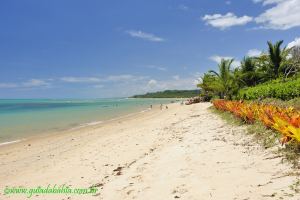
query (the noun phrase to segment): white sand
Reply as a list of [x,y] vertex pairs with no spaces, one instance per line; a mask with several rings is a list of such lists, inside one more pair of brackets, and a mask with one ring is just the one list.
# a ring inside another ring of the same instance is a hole
[[287,164],[282,164],[280,158],[251,141],[251,137],[246,135],[243,127],[230,126],[216,115],[207,110],[210,104],[204,103],[187,106],[175,104],[170,105],[168,110],[160,111],[157,106],[151,111],[126,118],[89,127],[40,138],[34,138],[16,144],[12,144],[0,147],[0,200],[7,199],[26,199],[26,195],[3,195],[3,189],[7,186],[23,186],[27,188],[41,186],[66,184],[73,188],[88,187],[94,185],[99,185],[97,195],[55,195],[51,194],[34,196],[30,199],[89,199],[122,200],[130,199],[153,200],[183,199],[196,200],[218,199],[222,200],[271,199],[300,199],[300,194],[297,194],[289,187],[297,181],[297,177],[288,175],[295,171]]

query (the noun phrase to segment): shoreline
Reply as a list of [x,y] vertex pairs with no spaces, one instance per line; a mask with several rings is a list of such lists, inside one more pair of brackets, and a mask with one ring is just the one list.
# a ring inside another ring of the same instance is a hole
[[16,143],[26,140],[27,139],[17,139],[19,140],[14,140],[0,143],[0,147],[3,146]]
[[[54,134],[54,135],[59,134],[63,134],[67,132],[84,129],[84,128],[102,125],[109,122],[125,118],[140,114],[146,112],[151,111],[151,109],[149,108],[144,108],[138,111],[132,112],[105,120],[93,121],[76,125],[73,127],[63,128],[60,130],[55,131],[53,130],[47,131],[44,133],[40,133],[28,134],[28,136],[27,137],[17,138],[12,139],[14,140],[2,141],[0,143],[0,148],[4,147],[5,146],[14,144],[22,142],[36,138],[47,137],[48,137]],[[156,104],[152,106],[154,107],[159,105],[160,104]],[[165,104],[165,105],[174,104],[172,103],[167,103],[169,104]]]
[[[166,99],[130,100],[123,98],[116,98],[114,99],[75,99],[71,100],[61,99],[19,99],[11,100],[12,102],[5,100],[2,102],[1,107],[5,112],[1,113],[0,118],[1,123],[0,130],[0,146],[6,145],[18,140],[22,140],[36,136],[45,135],[76,129],[83,127],[100,123],[131,114],[147,110],[152,105],[166,104],[177,99]],[[9,113],[8,111],[11,107],[11,103],[15,106],[15,110],[13,109]]]

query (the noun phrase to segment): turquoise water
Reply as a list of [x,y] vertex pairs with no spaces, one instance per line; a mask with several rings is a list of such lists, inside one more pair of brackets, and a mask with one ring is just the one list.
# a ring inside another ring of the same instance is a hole
[[22,139],[35,134],[43,134],[67,129],[90,124],[96,124],[106,120],[147,109],[151,105],[169,103],[175,99],[134,99],[122,98],[116,99],[92,99],[88,100],[64,99],[57,100],[51,99],[22,99],[0,100],[0,143],[15,140]]

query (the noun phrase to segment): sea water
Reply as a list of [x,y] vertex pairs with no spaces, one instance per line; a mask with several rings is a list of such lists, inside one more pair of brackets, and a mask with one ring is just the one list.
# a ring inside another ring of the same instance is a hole
[[147,109],[152,105],[159,104],[165,104],[174,101],[174,99],[144,99],[122,98],[114,98],[110,99],[41,99],[4,99],[0,100],[0,145],[7,144],[20,140],[29,136],[55,132],[83,126],[100,124],[104,121],[137,112],[143,111]]

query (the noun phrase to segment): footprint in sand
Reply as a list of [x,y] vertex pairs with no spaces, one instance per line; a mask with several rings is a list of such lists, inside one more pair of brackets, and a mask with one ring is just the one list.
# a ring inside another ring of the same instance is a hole
[[143,175],[135,175],[137,176],[133,176],[130,178],[136,179],[140,182],[142,182],[143,181],[142,176]]
[[125,193],[128,195],[129,195],[135,190],[130,190]]
[[119,167],[121,166],[117,167],[117,168],[113,170],[113,172],[115,176],[119,176],[122,175],[122,169],[125,167]]
[[172,191],[172,195],[174,195],[174,198],[179,198],[184,194],[189,191],[187,190],[185,184],[183,184],[178,186]]

